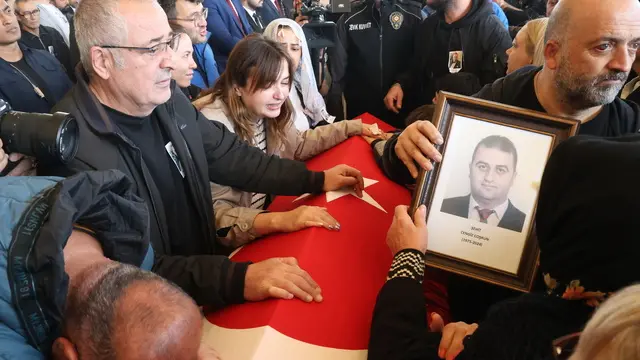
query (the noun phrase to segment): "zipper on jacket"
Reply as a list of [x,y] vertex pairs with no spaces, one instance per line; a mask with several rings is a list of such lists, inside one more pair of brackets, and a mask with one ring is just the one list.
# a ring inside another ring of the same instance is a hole
[[[141,170],[144,181],[150,196],[151,204],[158,226],[160,236],[164,239],[163,244],[169,247],[168,249],[163,249],[163,253],[166,254],[172,253],[171,248],[171,241],[169,237],[164,232],[162,224],[158,216],[159,213],[157,204],[152,192],[149,186],[149,180],[146,173],[143,163],[142,155],[140,149],[131,142],[126,138],[117,132],[113,132],[117,137],[135,150],[137,155]],[[150,241],[150,247],[152,244]]]
[[[382,9],[383,5],[381,2],[380,8],[377,10],[380,18],[380,22],[375,18],[375,14],[372,14],[373,19],[377,23],[379,30],[379,62],[380,84],[380,91],[384,92],[383,83],[384,82],[383,77],[383,26],[381,25],[382,19]],[[375,9],[375,2],[372,6],[372,13]]]

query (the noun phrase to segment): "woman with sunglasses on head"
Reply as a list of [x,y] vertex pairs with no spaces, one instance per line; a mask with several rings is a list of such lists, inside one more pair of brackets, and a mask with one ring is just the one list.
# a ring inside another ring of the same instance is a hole
[[[637,257],[640,252],[638,237],[637,215],[640,211],[640,198],[634,190],[640,181],[640,134],[618,138],[574,137],[560,144],[548,160],[540,187],[536,218],[536,233],[541,252],[539,260],[540,285],[530,293],[495,304],[479,324],[452,323],[445,325],[439,315],[432,315],[427,326],[427,312],[421,283],[424,276],[424,259],[428,240],[424,209],[418,211],[412,221],[405,207],[404,212],[396,210],[396,216],[387,236],[387,242],[395,257],[386,283],[380,292],[374,312],[368,353],[369,359],[405,359],[542,360],[565,359],[572,353],[564,340],[583,329],[598,306],[610,295],[640,280]],[[571,360],[592,360],[601,358],[580,354]],[[601,357],[608,359],[620,359],[616,357]],[[468,298],[470,305],[475,299]]]
[[193,57],[193,48],[191,40],[186,32],[181,29],[175,29],[174,31],[177,35],[174,52],[174,67],[171,73],[172,75],[172,79],[175,80],[181,91],[191,100],[193,100],[197,98],[201,91],[199,87],[191,84],[194,74],[194,70],[198,67]]
[[[359,120],[345,121],[302,132],[297,130],[293,122],[294,110],[289,98],[294,70],[294,63],[280,44],[263,38],[259,35],[252,35],[238,42],[231,53],[225,71],[220,77],[213,88],[196,101],[195,105],[208,119],[218,121],[237,134],[239,138],[268,154],[295,160],[306,160],[340,143],[351,136],[360,135],[377,136],[375,129]],[[288,212],[277,213],[264,211],[269,199],[269,194],[252,193],[233,188],[212,184],[212,194],[217,228],[221,240],[232,247],[240,246],[260,236],[275,232],[292,232],[308,227],[324,227],[331,230],[338,230],[340,225],[324,208],[303,206]]]

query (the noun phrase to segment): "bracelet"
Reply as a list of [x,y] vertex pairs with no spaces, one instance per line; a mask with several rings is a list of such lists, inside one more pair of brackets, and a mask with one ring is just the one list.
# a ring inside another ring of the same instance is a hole
[[422,283],[424,278],[425,260],[425,255],[417,249],[404,249],[397,253],[394,258],[387,276],[387,281],[392,279],[401,277],[410,278]]

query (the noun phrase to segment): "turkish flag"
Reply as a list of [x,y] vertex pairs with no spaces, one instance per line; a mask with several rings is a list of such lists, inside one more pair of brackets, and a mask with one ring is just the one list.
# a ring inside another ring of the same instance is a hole
[[[365,359],[373,310],[378,292],[384,284],[392,256],[385,242],[387,231],[392,221],[395,207],[400,204],[410,204],[411,194],[407,189],[387,179],[376,164],[371,147],[361,137],[354,137],[306,162],[309,168],[320,172],[339,164],[347,164],[360,170],[365,180],[364,197],[359,199],[348,190],[298,198],[289,196],[277,197],[268,209],[272,211],[287,211],[304,204],[326,207],[331,215],[342,225],[340,231],[330,231],[323,228],[310,228],[293,233],[271,235],[244,246],[231,257],[235,261],[259,261],[275,257],[296,257],[301,267],[307,271],[322,288],[323,303],[306,303],[300,300],[270,300],[233,306],[207,315],[204,340],[215,348],[224,360],[243,359]],[[384,131],[391,131],[390,126],[365,113],[361,118],[366,123],[376,123]]]

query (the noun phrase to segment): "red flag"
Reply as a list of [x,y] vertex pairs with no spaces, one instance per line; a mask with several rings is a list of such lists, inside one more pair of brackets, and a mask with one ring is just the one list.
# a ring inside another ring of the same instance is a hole
[[[309,169],[324,170],[343,163],[359,169],[365,178],[365,196],[361,199],[351,194],[330,192],[298,199],[285,196],[276,198],[269,209],[273,211],[287,211],[301,205],[325,206],[341,225],[340,231],[331,231],[321,228],[310,228],[294,233],[272,235],[245,246],[232,257],[236,261],[258,261],[274,257],[296,257],[299,263],[320,285],[324,301],[320,303],[305,303],[299,300],[270,300],[233,306],[206,316],[209,322],[204,340],[213,345],[224,359],[365,359],[371,320],[377,294],[383,285],[393,256],[386,245],[386,234],[392,220],[395,206],[410,203],[411,194],[408,190],[386,178],[376,164],[371,147],[361,137],[354,137],[307,162]],[[365,123],[377,123],[383,131],[390,131],[389,126],[366,114],[361,117]]]

